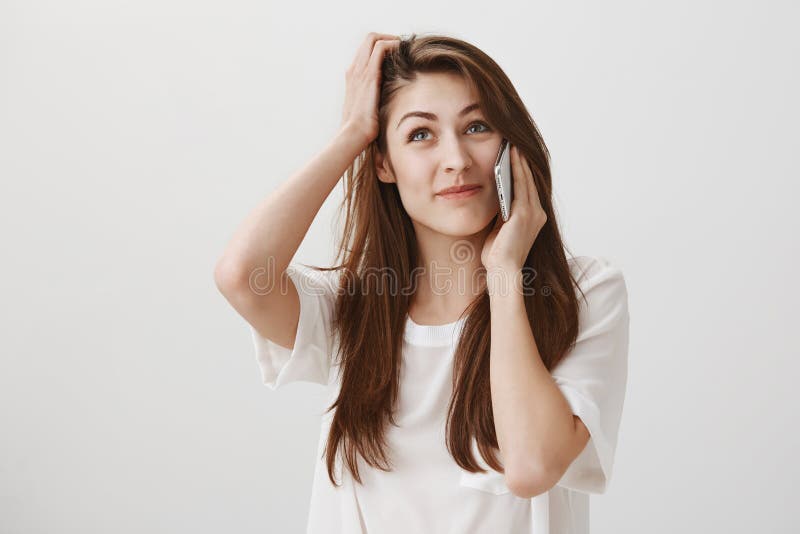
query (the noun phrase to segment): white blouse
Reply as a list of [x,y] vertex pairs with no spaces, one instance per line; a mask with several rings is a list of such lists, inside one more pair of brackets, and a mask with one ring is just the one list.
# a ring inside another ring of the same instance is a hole
[[[407,318],[404,335],[399,403],[396,419],[398,425],[386,429],[393,471],[386,472],[370,467],[358,456],[363,485],[356,484],[337,456],[334,472],[343,485],[337,489],[329,481],[323,454],[333,413],[323,414],[307,527],[308,534],[479,533],[565,534],[589,534],[589,494],[605,492],[611,475],[627,380],[629,314],[627,291],[622,271],[603,257],[581,256],[569,259],[570,268],[586,296],[588,307],[579,293],[579,334],[575,346],[550,373],[575,414],[579,416],[591,434],[587,445],[551,490],[527,500],[510,493],[503,474],[491,469],[481,457],[473,438],[474,456],[487,473],[471,473],[458,466],[446,450],[444,428],[447,404],[452,390],[452,366],[455,347],[465,319],[443,325],[420,325]],[[264,384],[273,390],[293,381],[315,382],[329,389],[326,407],[338,397],[338,370],[331,360],[337,346],[330,325],[335,302],[337,271],[319,272],[294,262],[286,272],[296,285],[300,299],[300,317],[293,350],[276,344],[250,327]]]

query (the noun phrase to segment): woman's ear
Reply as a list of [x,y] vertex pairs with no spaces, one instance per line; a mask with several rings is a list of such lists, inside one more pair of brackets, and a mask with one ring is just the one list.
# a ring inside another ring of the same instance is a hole
[[385,183],[396,183],[396,180],[392,171],[391,166],[388,160],[381,152],[376,150],[375,155],[375,163],[376,173],[379,180]]

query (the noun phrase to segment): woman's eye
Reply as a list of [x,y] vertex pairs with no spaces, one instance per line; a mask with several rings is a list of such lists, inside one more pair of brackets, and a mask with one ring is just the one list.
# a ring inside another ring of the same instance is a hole
[[470,127],[477,125],[479,125],[483,127],[485,129],[482,131],[488,131],[489,129],[489,128],[485,123],[481,122],[475,122],[470,125]]
[[[429,132],[429,130],[425,128],[422,128],[415,130],[408,136],[407,140],[410,142],[414,142],[423,139],[418,139],[416,136],[421,133],[425,132]],[[491,130],[486,124],[481,121],[477,121],[470,124],[468,131],[474,126],[480,126],[484,129],[479,131],[476,133],[481,133]]]
[[409,135],[408,140],[409,141],[416,141],[416,135],[420,133],[427,132],[427,130],[425,129],[418,129],[420,130],[416,130]]

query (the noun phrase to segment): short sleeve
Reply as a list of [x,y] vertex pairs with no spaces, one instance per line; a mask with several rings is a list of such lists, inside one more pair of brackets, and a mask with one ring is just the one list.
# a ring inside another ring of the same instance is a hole
[[629,327],[628,294],[622,271],[606,259],[583,256],[573,260],[583,269],[575,275],[586,299],[576,290],[579,301],[579,332],[574,346],[552,371],[552,375],[575,415],[579,416],[589,431],[590,438],[585,448],[573,461],[557,484],[568,489],[589,493],[604,493],[611,476],[627,381]]
[[293,349],[282,346],[263,336],[250,324],[250,328],[255,347],[256,359],[265,385],[274,390],[288,383],[296,381],[310,382],[327,385],[330,379],[334,346],[331,324],[337,294],[336,271],[318,271],[302,265],[293,263],[287,268],[286,273],[294,283],[298,293],[300,304],[299,320]]

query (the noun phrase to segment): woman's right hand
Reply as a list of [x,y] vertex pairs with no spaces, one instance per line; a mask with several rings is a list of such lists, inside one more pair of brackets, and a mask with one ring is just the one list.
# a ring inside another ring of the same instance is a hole
[[386,51],[400,43],[400,37],[393,35],[370,32],[359,48],[353,61],[345,72],[346,86],[341,128],[350,129],[363,137],[364,148],[375,139],[379,133],[378,114],[378,104],[381,79],[381,65]]

